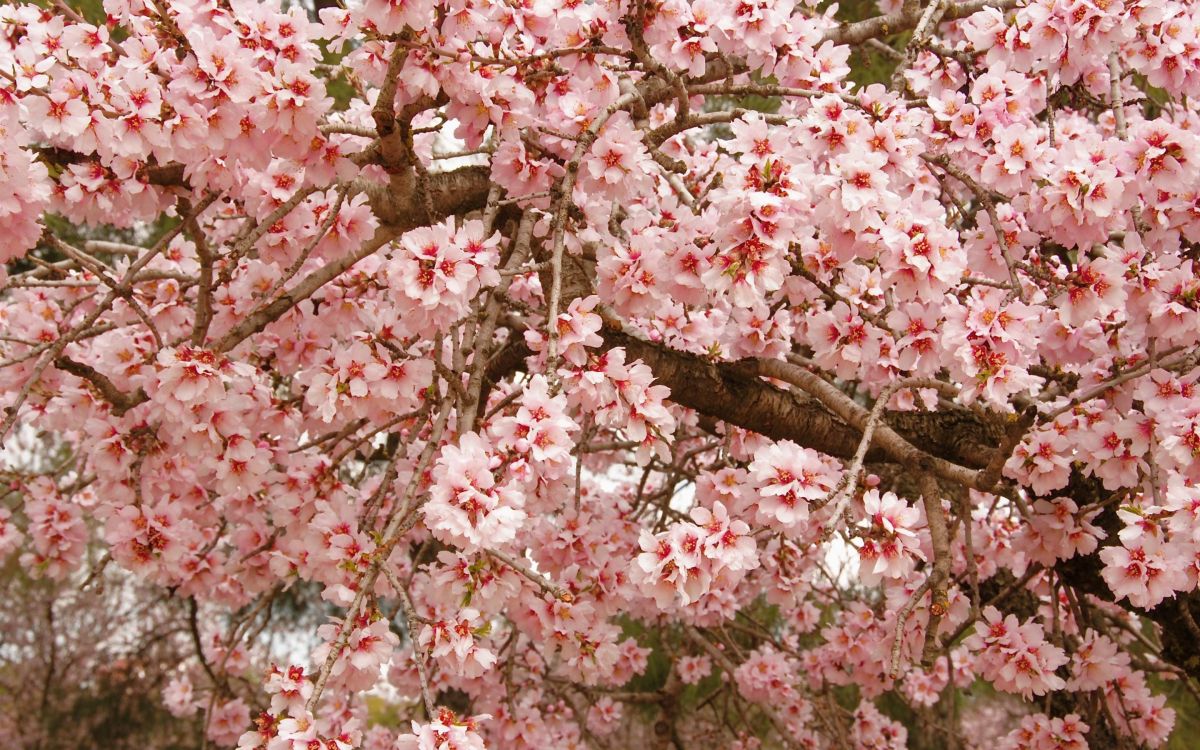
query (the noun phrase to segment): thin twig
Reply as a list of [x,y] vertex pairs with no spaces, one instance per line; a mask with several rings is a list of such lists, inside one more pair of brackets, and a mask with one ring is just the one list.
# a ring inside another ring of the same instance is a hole
[[484,553],[502,563],[535,584],[542,592],[550,595],[560,601],[569,603],[575,600],[572,594],[551,581],[535,572],[527,566],[499,551],[488,549]]

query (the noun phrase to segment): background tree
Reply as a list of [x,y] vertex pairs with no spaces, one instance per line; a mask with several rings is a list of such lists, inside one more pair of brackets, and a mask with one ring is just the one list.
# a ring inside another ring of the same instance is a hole
[[149,591],[113,570],[99,575],[82,593],[73,585],[44,580],[32,581],[12,560],[3,572],[3,594],[5,605],[0,617],[0,723],[8,747],[60,750],[83,747],[136,748],[191,748],[199,731],[199,722],[180,722],[163,706],[162,693],[176,668],[190,653],[185,620],[165,604],[165,592]]

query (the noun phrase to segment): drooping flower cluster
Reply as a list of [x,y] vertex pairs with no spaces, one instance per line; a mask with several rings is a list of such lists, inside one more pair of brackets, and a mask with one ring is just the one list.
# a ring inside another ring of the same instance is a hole
[[711,509],[698,507],[691,511],[692,522],[677,522],[657,536],[644,531],[639,541],[643,551],[630,566],[630,580],[646,595],[652,597],[659,608],[665,608],[675,603],[685,607],[700,601],[713,590],[730,590],[738,585],[747,572],[758,566],[756,545],[745,522],[731,519],[724,505],[718,500]]
[[979,653],[979,673],[1002,690],[1020,694],[1026,697],[1064,688],[1067,683],[1055,673],[1059,667],[1067,663],[1068,658],[1062,649],[1046,641],[1042,628],[1036,623],[1022,623],[1013,615],[1004,616],[994,607],[986,607],[983,612],[983,620],[975,624],[975,632],[963,643],[967,648]]
[[467,433],[460,438],[457,446],[445,446],[435,464],[430,499],[422,508],[426,524],[435,537],[470,552],[486,546],[503,547],[514,539],[526,517],[521,496],[510,483],[502,479],[498,481],[495,472],[500,467],[500,458],[489,451],[488,445],[477,433]]
[[484,628],[478,611],[467,607],[461,611],[453,621],[440,620],[426,625],[420,633],[419,642],[422,648],[428,651],[431,657],[444,660],[454,668],[456,672],[466,677],[478,677],[488,670],[496,661],[496,655],[487,649],[478,646],[474,637]]
[[904,578],[912,571],[917,561],[926,559],[920,548],[918,538],[914,530],[920,518],[920,512],[890,492],[882,494],[872,488],[863,495],[864,520],[859,522],[861,536],[859,577],[865,585],[875,585],[883,578]]
[[1043,714],[1036,714],[1022,718],[1020,727],[1014,730],[1003,739],[1000,746],[1004,750],[1033,750],[1043,748],[1050,750],[1089,750],[1085,737],[1089,728],[1075,713],[1062,717],[1051,718]]
[[748,468],[759,498],[755,510],[755,520],[786,532],[798,532],[806,527],[810,514],[810,504],[828,499],[837,483],[838,476],[828,461],[815,451],[801,447],[789,441],[781,441],[757,453]]
[[334,622],[321,626],[319,634],[324,641],[314,652],[313,657],[315,663],[324,663],[331,653],[341,648],[329,677],[344,684],[351,690],[367,689],[377,681],[380,668],[389,661],[392,652],[399,643],[398,637],[391,631],[387,620],[377,615],[363,614],[348,622]]
[[479,734],[479,722],[492,718],[487,715],[469,717],[461,721],[451,710],[442,708],[433,720],[424,724],[413,721],[412,726],[412,733],[401,735],[396,742],[396,750],[484,750],[485,746],[482,738]]

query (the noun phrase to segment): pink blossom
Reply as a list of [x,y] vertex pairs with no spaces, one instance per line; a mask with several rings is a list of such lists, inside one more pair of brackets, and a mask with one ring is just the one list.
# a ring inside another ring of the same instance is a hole
[[382,666],[388,662],[393,651],[399,642],[399,638],[391,631],[388,621],[381,617],[359,616],[355,620],[329,623],[318,629],[324,641],[313,653],[315,663],[324,663],[335,643],[339,643],[343,635],[343,628],[352,627],[344,642],[344,649],[339,656],[330,675],[353,690],[363,690],[371,688],[379,680]]
[[[0,562],[51,592],[58,673],[89,691],[128,662],[88,663],[157,622],[158,602],[182,601],[199,649],[155,688],[171,714],[206,718],[206,741],[251,750],[570,748],[648,738],[655,711],[629,706],[661,686],[681,741],[720,735],[720,716],[732,716],[731,747],[903,747],[909,729],[883,712],[897,696],[953,734],[1006,747],[1166,744],[1176,717],[1156,679],[1182,659],[1163,601],[1190,598],[1200,581],[1200,272],[1199,11],[1183,0],[1056,0],[960,5],[920,29],[909,2],[881,0],[851,18],[820,1],[363,0],[310,12],[299,2],[105,0],[100,24],[53,3],[0,6],[0,418],[4,451]],[[111,581],[129,581],[128,623],[85,649],[65,639]],[[1160,622],[1158,657],[1122,628],[1148,609]],[[1089,693],[1088,725],[1041,699],[1062,690]],[[19,692],[0,699],[0,731],[19,743],[23,706]],[[274,666],[284,606],[287,643],[312,643],[310,660]],[[876,83],[864,65],[892,46],[895,84]],[[914,475],[933,471],[946,502],[922,506]],[[496,714],[476,722],[424,704],[426,697]],[[10,655],[20,676],[39,652],[36,638]],[[925,509],[940,508],[950,540],[941,543]],[[968,711],[941,711],[979,681]],[[883,410],[871,443],[859,445],[874,407]],[[861,447],[861,476],[844,474]]]
[[875,585],[883,578],[903,577],[911,573],[917,560],[924,560],[925,556],[920,550],[918,538],[914,530],[921,513],[891,492],[881,494],[876,490],[869,490],[863,495],[864,519],[859,524],[862,541],[859,551],[860,559],[859,576],[865,585]]
[[476,677],[486,672],[497,660],[495,653],[477,644],[476,638],[482,636],[486,629],[481,622],[479,612],[471,607],[461,610],[456,618],[449,620],[439,620],[425,626],[420,633],[419,642],[432,658],[443,660],[457,672],[467,677]]
[[709,656],[683,656],[676,661],[676,668],[683,683],[692,685],[697,684],[711,673],[712,666]]
[[81,508],[59,497],[45,481],[38,481],[30,490],[30,496],[25,505],[25,513],[29,520],[27,531],[31,544],[31,549],[20,556],[21,565],[34,577],[46,576],[52,579],[62,579],[78,566],[84,554],[87,535]]
[[426,524],[437,538],[470,551],[486,546],[501,547],[514,539],[526,517],[520,495],[506,483],[498,483],[493,471],[500,462],[488,449],[487,443],[476,433],[468,433],[460,438],[458,445],[444,447],[434,466],[434,482],[429,499],[422,508]]
[[221,745],[231,745],[236,743],[246,727],[249,723],[249,708],[243,700],[239,698],[219,703],[213,709],[206,730],[206,736],[213,741]]
[[1154,537],[1143,537],[1124,544],[1105,547],[1098,554],[1104,565],[1102,576],[1117,597],[1126,597],[1135,606],[1151,608],[1187,586],[1186,574],[1178,562],[1168,557],[1169,549]]
[[194,693],[192,682],[182,675],[170,681],[163,690],[163,701],[169,712],[175,717],[184,717],[193,715],[200,709],[200,705]]
[[609,735],[618,728],[623,712],[621,703],[615,703],[610,697],[601,697],[589,710],[587,716],[587,726],[592,733],[601,736]]
[[401,735],[396,742],[396,750],[485,750],[485,745],[479,733],[479,722],[490,719],[490,715],[480,715],[460,720],[449,709],[439,709],[438,716],[427,724],[412,722],[412,733]]
[[87,105],[82,101],[70,97],[66,92],[56,91],[44,97],[30,97],[26,102],[30,118],[41,124],[42,132],[49,138],[68,138],[81,135],[91,122]]
[[1003,690],[1024,695],[1043,695],[1048,691],[1062,689],[1067,683],[1054,672],[1069,659],[1062,650],[1046,641],[1041,626],[1030,621],[1021,624],[1014,615],[1003,616],[996,608],[989,606],[984,609],[984,620],[975,624],[975,632],[963,644],[968,648],[979,653],[983,676]]
[[1068,683],[1068,689],[1084,691],[1101,689],[1129,672],[1130,655],[1119,651],[1117,644],[1104,635],[1089,630],[1081,646],[1071,656],[1071,679]]
[[797,530],[808,521],[809,513],[808,507],[812,502],[826,498],[835,486],[835,476],[826,462],[814,451],[799,446],[789,441],[780,441],[759,453],[749,467],[751,478],[759,489],[760,499],[756,512],[756,521],[775,525],[788,530]]
[[1000,746],[1006,750],[1039,750],[1043,748],[1050,750],[1087,750],[1088,746],[1085,737],[1089,728],[1087,724],[1081,721],[1079,716],[1073,713],[1059,718],[1050,718],[1043,714],[1037,714],[1023,718],[1019,728],[1014,730],[1003,739]]

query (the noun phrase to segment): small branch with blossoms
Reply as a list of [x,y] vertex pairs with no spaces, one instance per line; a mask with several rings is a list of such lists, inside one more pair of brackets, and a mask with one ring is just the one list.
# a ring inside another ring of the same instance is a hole
[[[816,375],[801,368],[782,361],[758,360],[752,364],[758,374],[776,378],[796,385],[815,397],[828,408],[856,429],[864,431],[871,415],[842,392]],[[922,452],[885,424],[879,424],[872,433],[878,437],[881,445],[894,459],[903,464],[915,465],[926,464],[938,476],[968,487],[975,487],[978,480],[978,473]]]
[[569,592],[533,570],[529,566],[514,559],[505,553],[490,549],[485,551],[486,555],[493,558],[521,575],[534,584],[543,592],[562,602],[567,603],[574,601],[574,596]]

